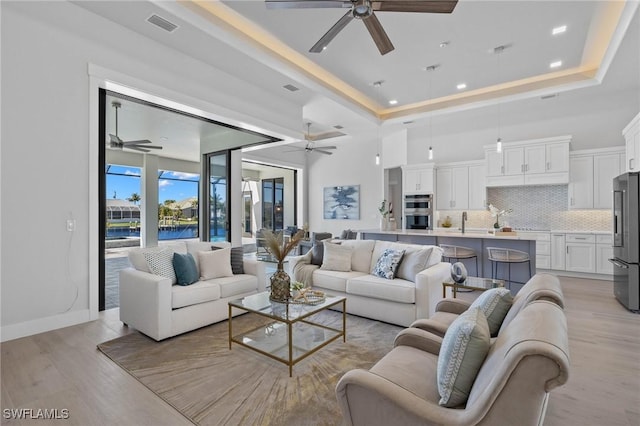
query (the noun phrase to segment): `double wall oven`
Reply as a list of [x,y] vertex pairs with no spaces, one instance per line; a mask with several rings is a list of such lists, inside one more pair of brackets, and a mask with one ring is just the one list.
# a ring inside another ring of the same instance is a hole
[[432,229],[433,227],[432,219],[433,215],[433,194],[417,194],[415,195],[405,195],[403,208],[404,212],[404,222],[405,229]]

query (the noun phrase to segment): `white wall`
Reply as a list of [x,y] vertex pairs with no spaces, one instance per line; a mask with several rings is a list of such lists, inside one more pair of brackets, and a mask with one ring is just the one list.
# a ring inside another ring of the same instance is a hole
[[[160,88],[224,107],[239,111],[238,116],[249,122],[269,122],[292,129],[299,127],[299,108],[274,98],[270,106],[253,101],[260,88],[236,79],[194,59],[160,45],[66,2],[9,2],[1,1],[2,101],[2,182],[2,269],[0,273],[2,341],[88,320],[90,316],[90,288],[97,289],[98,282],[90,279],[90,266],[98,261],[90,258],[91,216],[89,199],[98,189],[89,186],[91,163],[89,141],[97,136],[90,133],[91,111],[90,97],[97,95],[89,92],[90,82],[87,70],[90,63],[112,69]],[[66,232],[66,220],[71,217],[77,221],[77,230],[72,233]]]

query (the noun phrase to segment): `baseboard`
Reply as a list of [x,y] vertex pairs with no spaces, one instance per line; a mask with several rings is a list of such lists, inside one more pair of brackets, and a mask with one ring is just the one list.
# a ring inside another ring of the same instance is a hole
[[90,321],[90,310],[85,309],[47,317],[4,326],[0,327],[0,341],[3,342],[15,339],[45,332],[78,324]]
[[561,276],[590,279],[595,280],[609,281],[613,281],[613,275],[606,274],[586,273],[568,271],[556,270],[549,270],[537,268],[535,272],[546,273]]

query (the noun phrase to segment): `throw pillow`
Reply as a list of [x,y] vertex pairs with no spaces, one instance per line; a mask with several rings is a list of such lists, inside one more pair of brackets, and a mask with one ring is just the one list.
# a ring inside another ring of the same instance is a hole
[[[232,270],[234,275],[244,274],[244,251],[243,247],[231,247],[230,261]],[[212,250],[219,250],[223,247],[212,246],[211,247]]]
[[200,268],[200,279],[205,280],[217,278],[233,276],[230,260],[231,248],[225,248],[213,251],[198,252]]
[[396,270],[401,261],[405,251],[403,250],[386,249],[379,258],[372,272],[373,275],[383,278],[390,279],[390,280],[394,279]]
[[173,251],[169,249],[163,249],[156,251],[147,251],[143,252],[143,255],[148,264],[150,271],[154,274],[170,279],[172,284],[176,284],[177,280],[173,265]]
[[418,273],[426,269],[427,269],[427,263],[432,251],[432,247],[421,249],[406,251],[398,267],[396,274],[397,277],[403,279],[413,282],[415,282],[415,278]]
[[347,272],[351,271],[351,258],[353,249],[350,247],[326,242],[323,244],[324,248],[324,255],[323,262],[320,269],[326,270]]
[[179,253],[173,253],[173,264],[178,284],[184,286],[192,284],[198,281],[199,276],[195,261],[193,257],[190,253],[183,254]]
[[513,297],[509,289],[503,288],[494,288],[484,292],[471,304],[470,308],[476,307],[481,309],[487,319],[491,335],[493,337],[497,336],[499,330],[505,317],[510,309],[513,302]]
[[470,308],[459,316],[448,328],[442,342],[437,364],[437,375],[438,391],[440,396],[439,405],[451,408],[460,406],[466,402],[478,372],[490,348],[490,342],[489,327],[485,316],[479,308]]
[[[311,249],[311,259],[310,263],[314,265],[318,265],[318,266],[322,265],[324,258],[324,240],[320,240],[315,242]],[[335,242],[334,244],[341,244],[341,242]]]

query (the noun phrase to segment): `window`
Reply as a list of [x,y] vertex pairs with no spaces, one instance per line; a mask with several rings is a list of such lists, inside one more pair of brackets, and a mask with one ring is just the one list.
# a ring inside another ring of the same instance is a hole
[[271,179],[262,179],[262,196],[263,202],[262,223],[262,227],[268,229],[275,231],[279,231],[283,230],[284,224],[284,178],[275,178]]

